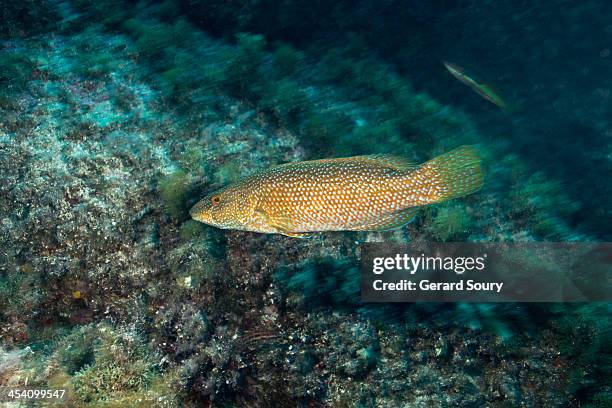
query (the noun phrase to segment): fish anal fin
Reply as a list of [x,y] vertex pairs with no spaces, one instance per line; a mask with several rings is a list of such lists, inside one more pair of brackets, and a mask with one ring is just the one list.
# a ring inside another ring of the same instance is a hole
[[402,227],[413,221],[419,210],[419,207],[410,207],[393,213],[378,220],[358,228],[358,230],[367,231],[387,231],[397,229]]
[[283,235],[294,238],[297,238],[304,239],[312,237],[314,235],[311,233],[299,232],[295,232],[283,231],[278,233],[280,233]]

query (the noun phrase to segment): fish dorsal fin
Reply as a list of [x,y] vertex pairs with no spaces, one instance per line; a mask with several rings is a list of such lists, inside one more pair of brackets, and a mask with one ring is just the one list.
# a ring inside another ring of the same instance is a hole
[[414,169],[417,165],[417,164],[403,157],[393,155],[385,154],[372,154],[374,155],[357,156],[353,158],[355,159],[368,162],[374,162],[393,169],[400,171],[406,171]]
[[385,167],[398,171],[407,171],[416,168],[418,164],[400,156],[385,154],[374,154],[370,155],[366,155],[349,157],[320,159],[304,162],[291,162],[282,164],[274,167],[277,171],[283,171],[288,167],[310,165],[317,165],[327,163],[334,163],[346,161],[358,161]]
[[385,231],[397,229],[411,222],[415,217],[419,210],[419,207],[412,207],[397,211],[387,216],[384,216],[374,222],[361,226],[355,230],[368,231]]

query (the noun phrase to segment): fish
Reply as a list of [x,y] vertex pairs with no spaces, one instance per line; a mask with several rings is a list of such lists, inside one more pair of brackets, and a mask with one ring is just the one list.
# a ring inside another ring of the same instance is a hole
[[300,238],[304,238],[318,232],[331,231],[380,231],[396,229],[412,221],[420,207],[441,202],[470,194],[481,188],[483,181],[479,156],[474,146],[462,146],[419,165],[399,156],[381,154],[286,163],[263,170],[214,192],[203,198],[190,209],[192,219],[218,228],[277,234]]
[[503,98],[488,85],[481,81],[468,76],[464,69],[454,64],[447,62],[443,62],[444,65],[449,72],[457,79],[468,86],[485,99],[503,109],[505,109],[507,105]]

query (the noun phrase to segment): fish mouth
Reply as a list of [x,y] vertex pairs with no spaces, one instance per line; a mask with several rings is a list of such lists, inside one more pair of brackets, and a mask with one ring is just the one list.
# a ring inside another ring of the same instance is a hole
[[202,207],[201,203],[197,203],[189,210],[189,214],[191,218],[197,221],[202,222],[208,224],[212,224],[212,220],[210,216],[206,217],[206,212]]
[[197,220],[198,212],[196,206],[197,208],[197,204],[196,204],[189,210],[189,214],[192,219]]
[[190,209],[189,213],[192,219],[201,223],[218,228],[225,228],[222,224],[216,220],[209,210],[203,209],[201,205],[196,204]]

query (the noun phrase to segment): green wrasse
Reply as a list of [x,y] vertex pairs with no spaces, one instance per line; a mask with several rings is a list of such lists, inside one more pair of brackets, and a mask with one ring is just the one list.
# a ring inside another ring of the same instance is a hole
[[359,230],[377,231],[393,229],[404,225],[413,219],[419,206],[437,203],[469,194],[479,189],[483,183],[479,158],[472,147],[463,146],[433,159],[420,165],[416,165],[400,157],[387,155],[376,155],[308,161],[279,165],[257,173],[222,189],[202,199],[190,211],[192,219],[224,229],[233,229],[267,233],[278,233],[295,237],[303,237],[313,232]]
[[464,69],[454,64],[446,62],[442,62],[449,72],[457,79],[471,88],[485,99],[503,109],[506,108],[506,102],[488,85],[467,75]]

